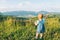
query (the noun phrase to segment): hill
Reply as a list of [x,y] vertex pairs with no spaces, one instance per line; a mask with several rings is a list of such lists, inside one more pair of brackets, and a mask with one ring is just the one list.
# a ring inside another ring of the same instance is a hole
[[37,12],[33,11],[12,11],[8,12],[3,12],[4,15],[16,16],[19,17],[34,17],[38,15],[39,13],[46,14],[49,12],[45,11],[41,11]]

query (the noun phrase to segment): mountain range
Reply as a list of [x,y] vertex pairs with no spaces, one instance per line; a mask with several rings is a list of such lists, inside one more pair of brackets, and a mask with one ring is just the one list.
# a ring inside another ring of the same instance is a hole
[[1,14],[6,15],[12,16],[23,17],[33,17],[38,15],[39,13],[46,14],[49,12],[45,11],[41,11],[37,12],[33,11],[11,11],[9,12],[4,12]]

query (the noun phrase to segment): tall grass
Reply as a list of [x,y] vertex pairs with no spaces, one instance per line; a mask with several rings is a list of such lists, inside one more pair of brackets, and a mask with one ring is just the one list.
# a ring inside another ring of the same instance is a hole
[[[36,18],[32,18],[28,20],[22,20],[24,21],[12,19],[11,17],[7,17],[5,21],[4,19],[1,23],[0,21],[0,40],[34,40],[34,39],[36,32],[36,28],[34,24],[34,21],[38,19]],[[60,40],[60,18],[56,17],[48,17],[45,22],[45,27],[44,40]]]

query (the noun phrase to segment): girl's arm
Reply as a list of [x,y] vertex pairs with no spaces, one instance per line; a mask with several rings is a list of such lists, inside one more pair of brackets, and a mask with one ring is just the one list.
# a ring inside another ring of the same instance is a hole
[[45,20],[49,15],[50,14],[47,14],[44,16]]
[[38,21],[39,23],[38,19],[37,22],[36,20],[34,24],[37,25],[38,25]]

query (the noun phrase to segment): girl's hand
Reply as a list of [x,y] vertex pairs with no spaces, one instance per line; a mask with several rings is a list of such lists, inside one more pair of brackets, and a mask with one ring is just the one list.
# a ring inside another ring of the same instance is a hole
[[34,24],[37,25],[36,21]]
[[46,14],[46,16],[49,16],[49,14]]
[[38,19],[37,22],[36,20],[34,24],[37,26],[39,22]]
[[49,15],[50,14],[46,14],[45,18],[47,18]]

